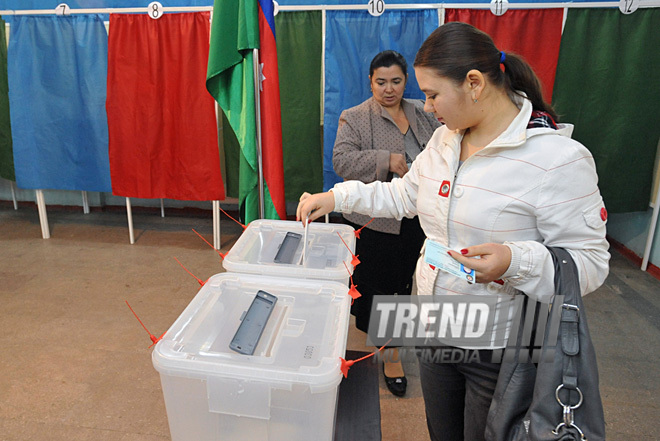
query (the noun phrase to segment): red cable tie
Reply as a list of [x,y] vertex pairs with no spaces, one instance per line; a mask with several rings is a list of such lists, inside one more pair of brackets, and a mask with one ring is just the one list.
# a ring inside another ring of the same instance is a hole
[[200,285],[200,286],[204,286],[205,282],[204,282],[187,269],[175,256],[174,259],[178,262],[181,267],[193,277],[197,280]]
[[164,332],[160,337],[156,337],[149,331],[141,320],[127,301],[125,300],[126,303],[129,308],[133,314],[148,334],[153,344],[148,347],[150,348],[154,345],[161,339],[162,339],[165,334]]
[[152,345],[149,346],[149,348],[153,347],[156,343],[162,339],[167,332],[166,330],[161,336],[156,339],[155,340],[155,336],[152,336]]
[[222,253],[217,249],[210,243],[199,233],[194,229],[191,230],[197,235],[212,248],[218,253],[220,257],[224,260],[225,257],[227,253]]
[[220,207],[218,206],[219,209],[228,217],[238,224],[245,230],[247,227],[243,224],[237,220],[235,219],[226,212]]
[[376,219],[374,218],[372,218],[372,219],[360,228],[354,232],[355,236],[359,239],[360,238],[360,234],[362,230],[363,229],[368,225]]
[[340,369],[345,378],[347,377],[348,370],[356,363],[370,357],[383,350],[391,341],[391,338],[388,342],[376,351],[360,358],[355,360],[345,360],[344,358],[340,357],[341,364]]
[[344,240],[339,232],[337,232],[337,233],[340,238],[340,239],[349,251],[350,252],[352,257],[351,264],[352,264],[354,268],[359,264],[360,264],[360,261],[357,255],[353,254],[353,253]]
[[351,284],[350,288],[348,292],[349,296],[351,296],[352,299],[351,304],[352,305],[355,300],[360,297],[361,297],[361,293],[357,290],[357,286],[353,283],[352,275],[348,269],[348,268],[345,262],[343,262],[343,263],[349,274]]

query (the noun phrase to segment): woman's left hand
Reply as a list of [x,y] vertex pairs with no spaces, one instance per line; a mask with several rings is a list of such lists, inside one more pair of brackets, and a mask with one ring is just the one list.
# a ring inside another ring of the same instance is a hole
[[[508,246],[502,244],[490,243],[486,243],[469,247],[458,252],[452,250],[449,253],[453,258],[468,268],[475,269],[476,283],[488,283],[499,280],[508,268],[511,262],[511,252]],[[477,256],[481,258],[474,258]]]
[[400,177],[402,177],[409,171],[406,161],[405,156],[401,154],[394,153],[390,153],[389,167],[389,171],[395,173]]

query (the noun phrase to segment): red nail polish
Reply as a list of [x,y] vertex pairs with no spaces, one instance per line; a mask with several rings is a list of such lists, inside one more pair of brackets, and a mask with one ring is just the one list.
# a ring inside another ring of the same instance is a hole
[[462,254],[464,255],[468,253],[468,250],[466,249],[462,249],[461,251],[461,255]]
[[451,252],[449,251],[447,251],[447,254],[451,256]]

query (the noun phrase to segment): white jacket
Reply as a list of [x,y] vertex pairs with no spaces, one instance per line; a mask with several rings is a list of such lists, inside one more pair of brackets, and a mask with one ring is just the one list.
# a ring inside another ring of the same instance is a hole
[[451,131],[444,126],[436,130],[427,147],[418,157],[406,175],[389,183],[375,182],[368,184],[352,181],[337,184],[333,189],[336,211],[361,213],[376,217],[412,217],[419,214],[420,223],[428,238],[456,250],[488,242],[505,243],[512,250],[512,262],[503,277],[505,284],[472,284],[431,267],[420,258],[416,273],[418,294],[459,294],[512,296],[520,291],[537,300],[548,302],[554,291],[554,270],[551,256],[545,246],[563,247],[571,253],[579,270],[582,295],[597,289],[608,275],[608,244],[605,238],[607,214],[597,184],[598,179],[592,155],[585,147],[570,138],[573,125],[560,125],[558,130],[547,128],[526,128],[532,112],[531,102],[524,98],[519,114],[502,134],[487,146],[467,159],[459,169],[460,143],[464,132]]

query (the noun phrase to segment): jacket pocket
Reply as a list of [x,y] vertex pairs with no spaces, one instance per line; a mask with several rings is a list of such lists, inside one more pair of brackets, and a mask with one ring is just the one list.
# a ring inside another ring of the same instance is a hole
[[604,205],[602,198],[601,197],[599,201],[583,211],[583,216],[586,223],[590,228],[597,229],[603,227],[607,221],[607,211]]

